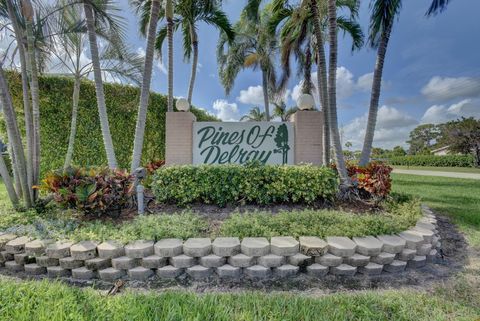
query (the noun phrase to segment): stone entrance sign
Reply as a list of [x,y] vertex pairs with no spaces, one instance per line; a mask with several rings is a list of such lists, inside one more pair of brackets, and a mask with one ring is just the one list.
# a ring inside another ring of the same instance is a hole
[[226,164],[231,163],[242,164],[248,161],[259,161],[265,164],[294,164],[294,131],[291,123],[273,122],[195,122],[193,125],[193,164]]

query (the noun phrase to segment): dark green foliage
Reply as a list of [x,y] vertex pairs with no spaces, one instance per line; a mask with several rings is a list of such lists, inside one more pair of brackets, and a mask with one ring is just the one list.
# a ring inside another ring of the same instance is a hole
[[285,166],[249,164],[247,165],[205,165],[195,166],[191,165],[164,167],[160,168],[155,174],[152,185],[153,191],[159,202],[168,202],[182,204],[197,202],[222,206],[229,204],[249,203],[262,205],[280,203],[310,203],[320,200],[332,199],[337,191],[337,176],[331,169],[307,165],[303,166]]
[[414,166],[422,166],[445,167],[472,167],[474,164],[474,160],[472,155],[446,155],[442,156],[432,155],[412,155],[410,156],[392,157],[387,161],[391,165]]
[[448,146],[449,150],[453,152],[465,154],[472,154],[474,159],[474,166],[480,167],[480,120],[471,117],[469,118],[464,118],[454,121],[449,122],[443,125],[443,134],[441,140],[444,146]]
[[415,155],[418,154],[429,154],[434,147],[437,141],[441,136],[441,125],[427,124],[423,124],[418,126],[409,133],[410,139],[406,142],[410,145],[409,150],[409,154]]
[[[42,76],[40,80],[41,161],[41,169],[42,173],[62,167],[68,144],[71,117],[73,86],[73,79],[66,77]],[[134,86],[115,84],[105,84],[104,86],[111,131],[118,163],[121,168],[129,168],[133,144],[139,95],[139,88]],[[73,158],[73,164],[81,166],[99,166],[107,164],[100,127],[94,84],[90,81],[83,81],[81,85],[79,106],[78,125]],[[150,96],[142,160],[142,164],[159,159],[164,159],[165,147],[165,116],[167,100],[163,95],[152,93]],[[8,72],[8,79],[11,92],[21,129],[24,134],[24,124],[21,79],[18,73]],[[211,121],[217,120],[200,109],[191,108],[199,121]],[[0,137],[6,141],[6,135],[5,124],[0,122]]]

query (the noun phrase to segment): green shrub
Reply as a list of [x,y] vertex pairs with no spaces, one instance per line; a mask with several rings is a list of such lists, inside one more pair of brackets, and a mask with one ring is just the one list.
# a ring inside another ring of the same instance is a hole
[[409,156],[392,157],[387,161],[390,165],[413,166],[422,166],[445,167],[474,167],[474,161],[472,155],[446,155],[442,156],[432,155],[411,155]]
[[239,165],[231,165],[190,165],[163,167],[158,170],[153,178],[152,189],[159,202],[175,203],[182,205],[197,202],[222,206],[228,204],[249,203],[262,205],[280,203],[311,203],[315,201],[333,199],[337,191],[337,177],[332,169],[307,165],[297,166],[262,165],[255,164]]
[[[41,157],[41,170],[42,174],[62,167],[68,145],[71,117],[73,85],[73,79],[68,77],[48,76],[43,76],[39,78],[40,94]],[[104,86],[109,122],[118,163],[121,168],[129,168],[133,146],[133,140],[135,129],[139,95],[139,88],[127,85],[105,83]],[[78,126],[72,163],[82,167],[89,166],[101,166],[107,164],[100,127],[94,84],[86,79],[81,85],[79,105]],[[151,92],[150,96],[142,160],[143,164],[159,159],[164,159],[165,149],[165,114],[167,107],[167,100],[165,96]],[[7,76],[12,97],[22,131],[24,134],[24,118],[21,79],[19,73],[9,72]],[[217,119],[205,112],[192,107],[192,111],[200,121],[212,121]],[[0,136],[6,143],[7,137],[3,120],[0,124]]]

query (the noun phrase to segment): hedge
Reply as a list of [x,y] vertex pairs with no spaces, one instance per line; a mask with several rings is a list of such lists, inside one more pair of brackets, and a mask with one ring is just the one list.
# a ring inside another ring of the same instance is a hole
[[409,156],[392,157],[387,161],[390,165],[413,166],[422,166],[445,167],[474,167],[474,160],[472,155],[446,155],[442,156],[432,155],[411,155]]
[[175,203],[181,205],[197,202],[222,206],[229,204],[240,204],[247,203],[263,205],[278,203],[310,203],[320,200],[333,199],[337,191],[337,177],[334,171],[328,168],[307,165],[297,166],[263,165],[252,164],[242,165],[229,164],[231,165],[188,165],[164,167],[157,170],[153,178],[152,188],[158,202]]
[[[73,79],[68,77],[50,76],[42,76],[39,81],[40,91],[41,154],[41,169],[42,173],[62,167],[67,148],[70,129],[72,96],[73,92]],[[105,83],[104,88],[111,132],[118,163],[121,168],[129,168],[131,157],[140,89],[133,86],[109,83]],[[79,106],[78,125],[73,158],[73,163],[80,166],[100,166],[107,163],[99,122],[94,84],[92,81],[86,80],[81,83]],[[142,161],[144,163],[158,159],[164,159],[165,149],[165,114],[167,106],[167,98],[161,94],[151,93],[149,103]],[[21,129],[24,134],[24,119],[21,80],[20,75],[14,72],[8,72],[7,76],[12,97]],[[191,108],[199,121],[213,121],[218,119],[199,109]],[[0,136],[5,142],[7,137],[3,120],[0,124]]]

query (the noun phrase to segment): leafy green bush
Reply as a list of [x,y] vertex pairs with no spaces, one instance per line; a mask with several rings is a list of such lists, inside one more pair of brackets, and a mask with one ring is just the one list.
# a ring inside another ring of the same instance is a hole
[[332,169],[307,165],[297,166],[262,165],[255,164],[239,165],[190,165],[163,167],[157,171],[153,178],[152,188],[158,202],[176,203],[182,205],[195,202],[199,202],[223,206],[227,204],[250,203],[262,205],[280,203],[311,203],[315,201],[333,199],[337,191],[337,176]]
[[445,167],[474,167],[474,161],[472,155],[446,155],[442,156],[432,155],[409,155],[411,156],[392,157],[387,161],[390,165],[413,166],[422,166]]
[[[73,85],[73,78],[53,76],[43,76],[39,78],[40,92],[41,158],[41,170],[42,174],[62,167],[68,145],[71,117]],[[104,86],[109,122],[118,163],[121,168],[129,168],[133,146],[133,141],[140,88],[127,85],[114,84],[106,83]],[[78,125],[73,158],[73,164],[80,166],[101,166],[107,164],[101,133],[94,85],[92,81],[84,80],[81,85],[79,105]],[[165,96],[151,92],[150,96],[142,160],[143,164],[165,157],[165,115],[167,107],[167,100]],[[21,79],[19,73],[9,72],[7,76],[12,97],[21,130],[24,134],[24,118]],[[199,121],[213,121],[217,119],[200,109],[191,108]],[[7,137],[4,122],[0,121],[0,136],[6,143]]]

